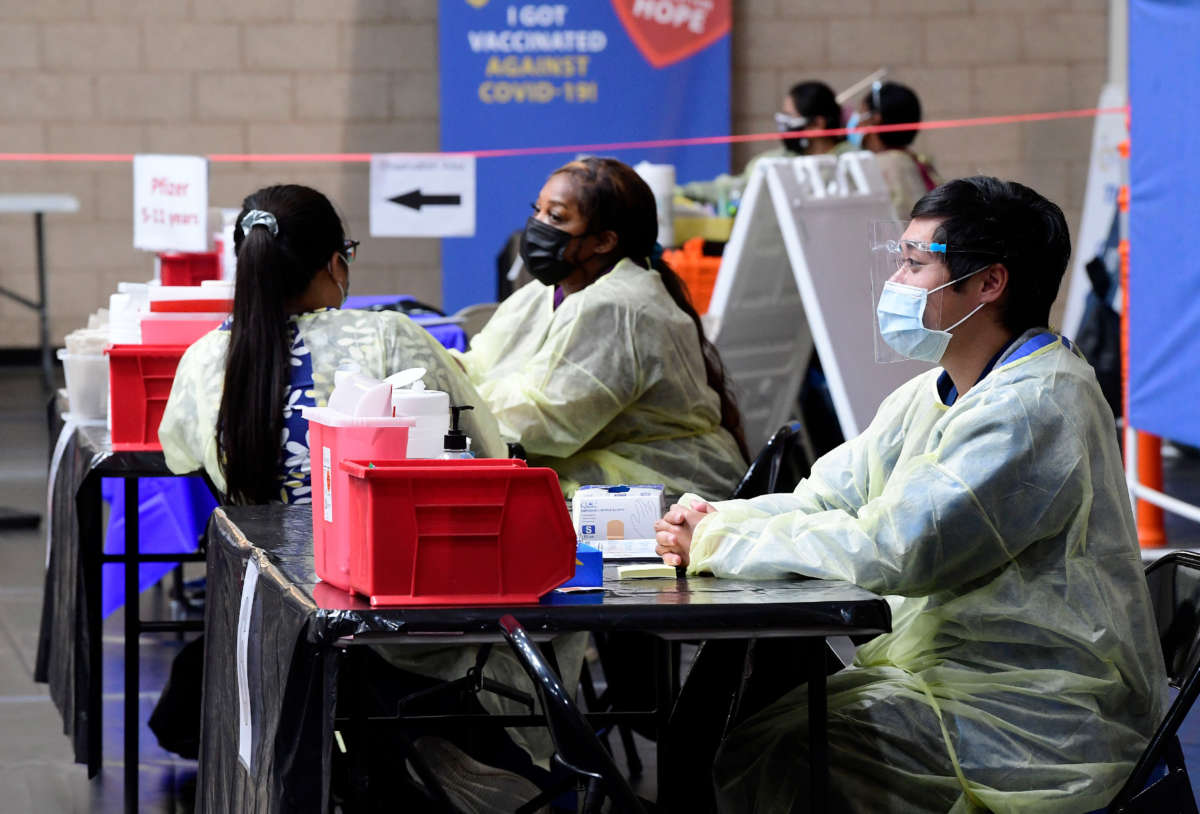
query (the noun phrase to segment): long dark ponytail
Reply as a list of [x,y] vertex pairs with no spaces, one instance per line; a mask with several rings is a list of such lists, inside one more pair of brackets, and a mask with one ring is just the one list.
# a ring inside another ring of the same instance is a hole
[[740,411],[728,383],[725,370],[717,350],[705,336],[699,315],[687,296],[686,284],[657,254],[657,210],[653,193],[643,179],[628,165],[611,158],[586,157],[566,164],[552,174],[567,174],[575,180],[581,214],[587,219],[589,232],[611,230],[618,236],[618,244],[613,254],[616,258],[628,257],[634,262],[658,272],[666,289],[679,309],[689,316],[695,326],[705,365],[707,383],[720,397],[721,425],[733,435],[744,459],[749,460]]
[[[280,499],[279,464],[282,453],[283,403],[289,375],[289,343],[287,303],[298,298],[344,243],[344,228],[330,201],[318,191],[297,184],[262,188],[245,199],[233,237],[238,259],[232,326],[225,371],[224,386],[217,422],[217,441],[228,501],[238,504],[258,504]],[[267,212],[275,220],[257,223],[244,232],[242,219],[251,211]]]

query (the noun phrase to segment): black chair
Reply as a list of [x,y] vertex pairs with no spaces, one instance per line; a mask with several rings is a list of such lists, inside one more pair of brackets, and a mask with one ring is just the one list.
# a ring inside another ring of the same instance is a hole
[[1169,683],[1179,692],[1126,783],[1107,809],[1110,814],[1197,814],[1197,808],[1177,733],[1200,692],[1200,555],[1185,550],[1167,554],[1149,566],[1146,571]]
[[802,425],[797,421],[791,421],[783,426],[773,435],[751,463],[747,471],[731,495],[731,499],[745,499],[775,492],[791,491],[804,478],[809,474],[811,463],[804,447]]
[[634,814],[645,814],[646,808],[634,792],[573,702],[569,694],[518,621],[507,613],[500,620],[501,631],[536,688],[555,748],[555,761],[587,783],[581,813],[588,814],[599,812],[605,796],[612,797],[614,810]]

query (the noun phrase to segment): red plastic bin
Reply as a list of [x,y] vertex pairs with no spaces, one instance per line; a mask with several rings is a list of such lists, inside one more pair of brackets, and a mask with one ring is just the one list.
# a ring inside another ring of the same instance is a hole
[[574,576],[576,537],[554,470],[528,467],[524,461],[508,459],[414,460],[401,461],[342,460],[341,467],[349,476],[352,531],[350,574],[353,591],[368,596],[372,605],[535,604],[541,596]]
[[220,255],[216,252],[182,252],[180,253],[159,253],[159,267],[161,284],[169,286],[195,286],[206,280],[221,279]]
[[342,459],[375,456],[381,459],[396,460],[406,458],[409,430],[414,421],[410,418],[376,418],[347,416],[325,407],[301,407],[303,417],[308,421],[313,509],[314,570],[319,578],[345,591],[351,591],[350,571],[352,522],[349,498],[349,476],[337,466]]
[[178,364],[187,345],[113,345],[106,350],[109,357],[109,376],[111,440],[113,449],[119,451],[136,451],[159,450],[158,429],[171,389]]
[[226,314],[163,314],[148,314],[142,318],[140,323],[143,341],[148,344],[165,345],[189,345],[220,325],[226,319]]

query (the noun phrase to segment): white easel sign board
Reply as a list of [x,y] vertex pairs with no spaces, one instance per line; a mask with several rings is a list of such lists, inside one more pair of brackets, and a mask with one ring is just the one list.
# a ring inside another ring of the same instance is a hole
[[748,442],[755,448],[796,413],[796,396],[813,348],[820,358],[844,437],[857,436],[869,423],[881,401],[896,387],[929,367],[911,360],[882,366],[873,359],[875,322],[869,279],[869,226],[873,221],[894,219],[887,190],[874,159],[868,153],[850,153],[837,158],[825,156],[759,161],[746,188],[718,274],[705,324],[727,367],[741,403]]
[[849,153],[839,158],[836,170],[838,191],[834,194],[814,183],[815,163],[811,161],[805,173],[801,161],[767,167],[768,185],[775,208],[814,343],[845,438],[857,436],[870,423],[883,399],[902,384],[931,368],[930,364],[909,360],[883,364],[875,362],[875,338],[877,323],[870,284],[871,251],[869,244],[870,225],[876,221],[894,219],[887,188],[871,153]]
[[373,154],[370,169],[370,236],[375,237],[471,237],[475,234],[476,186],[476,169],[474,155],[406,154]]
[[207,219],[208,199],[208,161],[204,157],[172,155],[136,155],[133,162],[134,204],[134,230],[133,243],[135,248],[153,251],[179,251],[202,252],[208,249]]

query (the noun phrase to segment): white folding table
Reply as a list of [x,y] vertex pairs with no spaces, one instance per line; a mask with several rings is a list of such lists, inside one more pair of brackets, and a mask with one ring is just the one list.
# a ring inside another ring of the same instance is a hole
[[79,211],[79,200],[73,196],[46,194],[0,194],[0,214],[33,214],[37,281],[37,300],[32,300],[1,285],[0,294],[36,311],[39,317],[39,337],[44,385],[48,393],[53,387],[53,381],[48,322],[43,219],[45,213],[73,213]]

